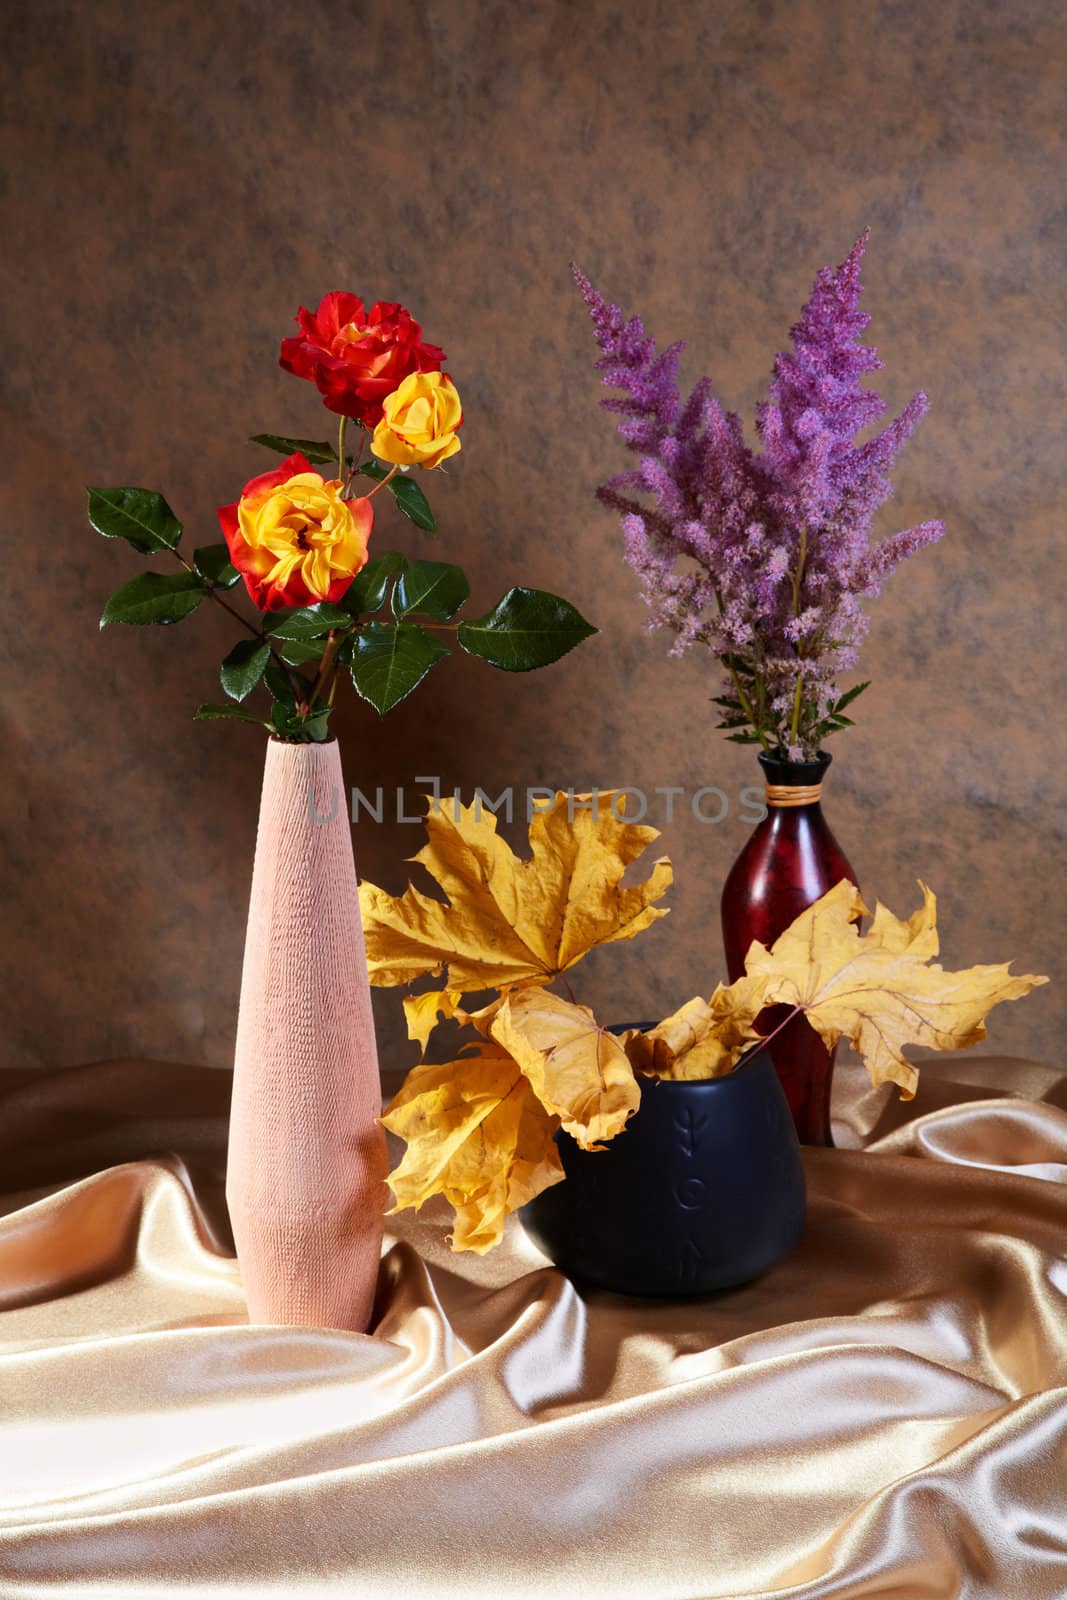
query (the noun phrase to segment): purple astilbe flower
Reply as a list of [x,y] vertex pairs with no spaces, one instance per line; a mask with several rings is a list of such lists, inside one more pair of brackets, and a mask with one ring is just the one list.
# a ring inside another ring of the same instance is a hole
[[893,422],[860,445],[856,436],[883,417],[886,403],[862,381],[883,365],[874,349],[859,342],[871,319],[859,307],[865,232],[838,270],[822,269],[792,334],[792,350],[776,355],[767,401],[757,411],[760,454],[746,446],[741,418],[722,409],[705,377],[683,402],[676,382],[681,343],[660,353],[640,322],[608,304],[576,267],[573,274],[593,319],[604,383],[622,394],[601,403],[620,418],[618,431],[640,462],[596,491],[600,500],[622,515],[626,558],[640,581],[651,628],[667,627],[677,635],[671,655],[699,645],[721,661],[728,674],[718,700],[730,738],[811,757],[826,736],[849,724],[843,710],[865,684],[841,695],[837,679],[854,668],[869,623],[859,601],[878,594],[883,581],[908,555],[941,537],[942,523],[931,521],[872,544],[871,518],[892,492],[890,473],[895,457],[927,409],[926,394],[918,392]]
[[944,532],[943,524],[939,521],[928,521],[892,536],[873,547],[857,565],[857,582],[860,593],[866,596],[878,596],[882,582],[905,559],[919,549],[938,541]]

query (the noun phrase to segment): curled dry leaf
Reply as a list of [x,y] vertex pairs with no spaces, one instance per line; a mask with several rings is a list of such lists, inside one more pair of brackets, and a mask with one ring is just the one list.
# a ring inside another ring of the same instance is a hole
[[632,1030],[622,1039],[630,1062],[638,1073],[674,1080],[701,1080],[730,1074],[743,1051],[760,1039],[753,1023],[765,1004],[766,980],[744,976],[729,986],[719,985],[708,1002],[697,996],[646,1034]]
[[562,1128],[586,1150],[596,1150],[621,1131],[640,1103],[640,1093],[629,1059],[619,1039],[599,1025],[589,1008],[567,1001],[537,986],[510,991],[489,1022],[490,1035],[517,1062],[544,1108],[561,1120]]
[[759,1038],[753,1023],[765,1006],[782,1004],[801,1011],[830,1047],[845,1036],[862,1057],[874,1083],[896,1081],[906,1099],[914,1095],[919,1073],[903,1054],[905,1044],[949,1051],[965,1049],[985,1036],[984,1018],[997,1003],[1023,997],[1047,978],[1011,974],[1007,965],[981,966],[949,973],[931,960],[939,952],[935,895],[922,884],[923,904],[905,921],[879,903],[867,934],[861,934],[857,922],[867,911],[856,887],[844,879],[792,923],[769,950],[755,941],[746,956],[746,975],[729,987],[719,986],[708,1003],[697,997],[646,1034],[629,1033],[623,1043],[637,1073],[691,1080],[724,1076]]
[[384,1126],[407,1142],[404,1158],[388,1180],[396,1201],[392,1212],[420,1206],[437,1193],[443,1195],[456,1212],[452,1248],[483,1253],[499,1242],[507,1215],[564,1177],[553,1135],[561,1123],[542,1106],[530,1083],[511,1056],[491,1043],[449,1064],[415,1066],[382,1118]]
[[[553,809],[537,811],[529,826],[530,858],[518,858],[496,831],[496,815],[476,803],[466,808],[453,798],[431,803],[426,822],[428,841],[414,859],[426,868],[447,896],[447,903],[431,898],[412,886],[397,898],[366,882],[360,887],[361,909],[371,984],[382,986],[402,984],[447,970],[447,990],[461,994],[525,983],[546,984],[598,945],[632,938],[668,912],[656,906],[673,879],[670,861],[660,858],[643,884],[621,887],[622,875],[658,835],[657,830],[617,818],[612,808],[612,791],[594,797],[557,795]],[[427,1008],[408,1015],[422,1029],[428,1014]]]
[[929,961],[939,953],[935,895],[922,883],[923,905],[904,922],[879,903],[869,932],[861,934],[855,920],[866,910],[856,888],[844,879],[793,922],[770,950],[755,941],[745,958],[748,976],[765,980],[764,1003],[798,1006],[829,1047],[844,1036],[861,1055],[875,1085],[891,1080],[900,1085],[904,1098],[913,1098],[919,1073],[901,1052],[908,1044],[946,1051],[963,1050],[985,1037],[985,1017],[996,1004],[1025,996],[1047,978],[1010,973],[1008,964],[981,966],[952,973]]

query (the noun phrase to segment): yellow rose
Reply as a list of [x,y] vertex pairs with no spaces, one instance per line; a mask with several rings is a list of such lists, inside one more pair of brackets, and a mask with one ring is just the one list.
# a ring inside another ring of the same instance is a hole
[[462,448],[457,432],[463,420],[460,398],[449,376],[438,372],[416,372],[408,375],[396,390],[384,399],[382,419],[375,428],[372,441],[373,454],[384,460],[402,466],[418,465],[432,470]]
[[300,454],[294,454],[280,468],[248,482],[239,503],[220,509],[219,516],[232,561],[241,572],[251,598],[262,611],[339,600],[368,559],[367,546],[373,523],[373,509],[367,498],[344,501],[339,480],[324,480]]

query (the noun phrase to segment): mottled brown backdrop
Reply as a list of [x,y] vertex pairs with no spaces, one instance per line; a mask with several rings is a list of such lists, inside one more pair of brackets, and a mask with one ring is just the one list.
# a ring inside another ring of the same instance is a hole
[[[614,522],[590,496],[623,455],[597,405],[591,334],[566,269],[573,257],[665,340],[688,335],[687,377],[709,369],[723,398],[749,415],[815,271],[872,226],[865,283],[891,404],[926,386],[932,413],[904,455],[883,530],[942,515],[949,535],[896,576],[879,603],[863,669],[874,681],[855,730],[835,742],[828,813],[866,888],[907,911],[920,874],[939,889],[948,962],[1008,959],[1058,980],[1026,1003],[995,1015],[990,1034],[999,1051],[1063,1059],[1063,582],[1065,15],[1056,0],[696,0],[692,4],[267,1],[97,0],[91,6],[17,0],[6,8],[0,89],[3,142],[4,708],[4,1064],[48,1066],[125,1053],[229,1064],[263,750],[255,730],[191,722],[194,704],[218,696],[217,665],[233,634],[210,607],[176,630],[96,629],[102,603],[138,560],[85,528],[83,484],[133,482],[163,488],[198,543],[215,538],[213,511],[269,460],[244,438],[265,429],[315,436],[323,423],[314,389],[278,371],[275,352],[299,305],[340,287],[408,303],[444,348],[465,402],[464,454],[434,495],[444,534],[437,549],[381,516],[379,538],[464,562],[480,607],[518,580],[567,593],[603,631],[557,667],[525,679],[454,659],[386,722],[350,700],[339,719],[349,781],[390,790],[426,774],[452,785],[720,785],[734,803],[717,827],[684,815],[663,831],[679,877],[673,915],[637,944],[593,957],[579,987],[606,1017],[654,1016],[709,985],[721,970],[717,895],[746,832],[736,802],[756,763],[712,730],[712,679],[701,659],[666,660],[666,639],[648,636]],[[355,838],[363,875],[399,888],[419,829],[362,823]],[[395,994],[379,995],[385,1060],[406,1062]]]

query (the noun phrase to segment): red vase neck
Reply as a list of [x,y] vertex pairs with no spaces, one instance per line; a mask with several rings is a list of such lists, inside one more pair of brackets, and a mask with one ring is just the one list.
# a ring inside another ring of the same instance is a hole
[[758,824],[727,877],[723,898],[723,923],[728,975],[731,982],[743,974],[745,957],[753,938],[770,945],[796,917],[844,877],[855,882],[855,875],[826,820],[819,802],[788,809],[769,808],[767,816]]

